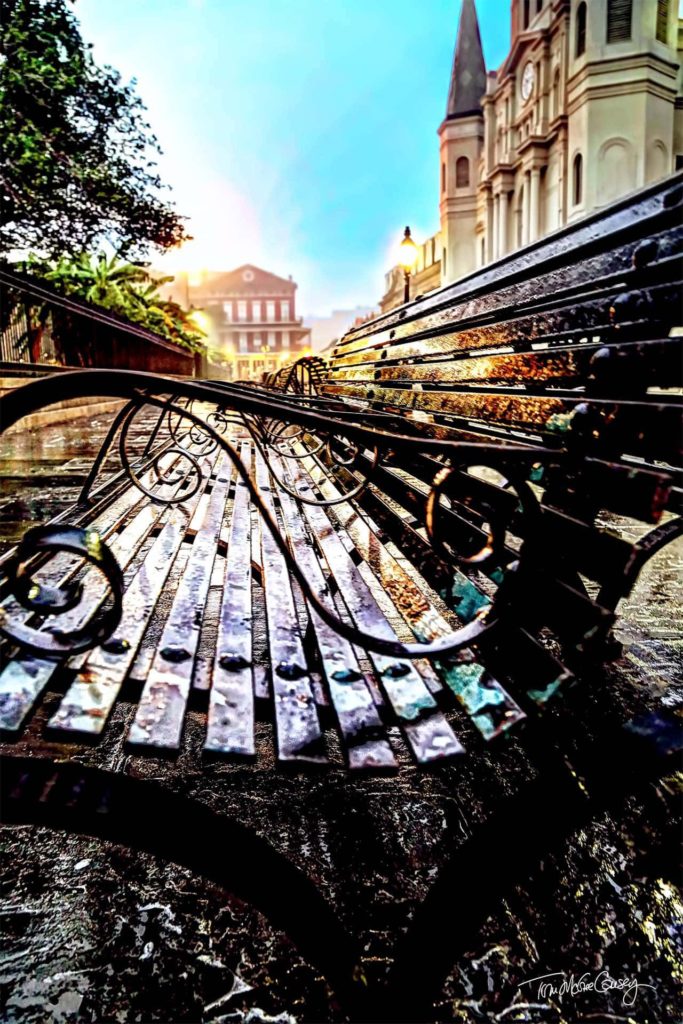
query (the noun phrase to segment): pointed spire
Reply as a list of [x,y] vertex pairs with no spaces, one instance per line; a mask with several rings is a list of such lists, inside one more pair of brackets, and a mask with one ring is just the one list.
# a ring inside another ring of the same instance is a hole
[[462,5],[448,97],[446,118],[451,119],[481,113],[481,101],[486,89],[486,71],[477,16],[474,0],[462,0]]

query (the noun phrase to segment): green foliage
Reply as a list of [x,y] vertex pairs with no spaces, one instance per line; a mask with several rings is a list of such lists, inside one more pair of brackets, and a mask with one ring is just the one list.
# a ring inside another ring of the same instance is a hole
[[152,246],[164,251],[187,238],[182,220],[160,194],[162,186],[153,158],[161,151],[144,118],[144,106],[134,91],[135,82],[125,85],[112,67],[98,67],[83,39],[68,0],[0,0],[0,244],[6,250],[36,250],[47,258],[57,259],[65,252],[74,257],[107,241],[113,250],[128,258],[141,256]]
[[206,335],[193,321],[191,312],[184,310],[176,303],[163,299],[158,291],[158,287],[174,279],[170,277],[155,279],[143,265],[126,262],[116,256],[108,257],[103,251],[94,256],[82,253],[75,257],[62,256],[57,261],[46,261],[30,256],[25,269],[33,276],[42,279],[64,295],[78,298],[102,307],[157,334],[162,337],[191,351],[203,349],[202,340]]

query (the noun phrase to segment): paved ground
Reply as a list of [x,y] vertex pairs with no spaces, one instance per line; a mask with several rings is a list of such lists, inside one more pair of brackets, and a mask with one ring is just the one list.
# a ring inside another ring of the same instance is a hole
[[[0,995],[6,1020],[19,1022],[215,1020],[242,1022],[337,1021],[345,1018],[316,971],[299,956],[285,935],[252,908],[180,867],[90,839],[63,836],[44,829],[19,827],[4,829],[5,855],[0,875],[6,944],[0,967]],[[683,929],[683,909],[667,861],[647,862],[653,839],[670,829],[674,798],[666,787],[647,805],[633,801],[617,822],[605,814],[546,860],[542,875],[514,889],[459,958],[434,1008],[433,1020],[467,1022],[680,1021],[683,1017],[678,995],[682,974],[676,951]],[[529,772],[522,751],[512,744],[429,776],[406,764],[396,778],[350,782],[343,772],[306,780],[274,773],[266,755],[253,768],[219,765],[200,772],[188,760],[172,770],[171,785],[249,826],[317,882],[349,928],[363,934],[365,973],[380,979],[392,954],[391,939],[431,886],[449,852],[467,837],[472,823]],[[626,656],[596,679],[586,700],[613,704],[616,710],[680,703],[682,544],[668,548],[653,561],[624,609],[620,630]],[[71,423],[64,431],[46,430],[17,439],[0,450],[0,543],[14,542],[28,524],[51,517],[73,498],[97,439],[106,429],[106,418],[94,424]],[[594,981],[607,968],[613,978],[635,979],[642,987],[629,993],[589,991],[557,995],[525,982],[541,973],[562,972]],[[168,777],[168,764],[124,756],[114,739],[105,755],[129,773]],[[524,842],[524,836],[509,835],[496,853],[505,858],[505,843]],[[458,890],[452,893],[454,927],[458,920]],[[271,744],[265,724],[259,738],[264,750]],[[629,531],[631,524],[611,520],[612,527]]]

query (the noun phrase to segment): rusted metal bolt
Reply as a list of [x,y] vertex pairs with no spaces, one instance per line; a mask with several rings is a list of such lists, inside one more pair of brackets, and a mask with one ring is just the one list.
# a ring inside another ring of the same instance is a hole
[[639,269],[651,263],[656,257],[658,253],[658,242],[654,239],[647,239],[638,244],[635,249],[632,256],[632,264],[635,269]]
[[398,662],[389,666],[384,670],[383,675],[387,676],[390,678],[400,678],[406,675],[410,672],[410,666],[405,663]]
[[331,674],[331,678],[339,682],[345,682],[350,683],[362,679],[361,673],[354,669],[350,668],[337,669]]
[[276,673],[282,678],[290,680],[296,680],[306,675],[307,673],[306,669],[295,663],[281,662],[276,666]]
[[166,646],[160,652],[161,656],[166,660],[173,663],[180,663],[190,658],[190,654],[184,647]]
[[249,666],[249,662],[242,656],[233,652],[228,652],[221,655],[219,659],[219,663],[220,667],[229,672],[237,672]]
[[102,644],[102,649],[109,654],[119,655],[124,653],[130,649],[130,644],[127,640],[119,638],[112,638]]

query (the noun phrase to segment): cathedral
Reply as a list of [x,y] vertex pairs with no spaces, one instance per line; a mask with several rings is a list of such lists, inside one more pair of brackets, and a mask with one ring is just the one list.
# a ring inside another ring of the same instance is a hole
[[[422,244],[410,294],[424,293],[457,280],[519,248],[683,166],[683,23],[678,19],[677,0],[511,0],[511,49],[498,71],[486,71],[474,0],[463,0],[444,119],[439,128],[439,232]],[[387,273],[387,292],[381,302],[383,311],[402,302],[400,269]]]

